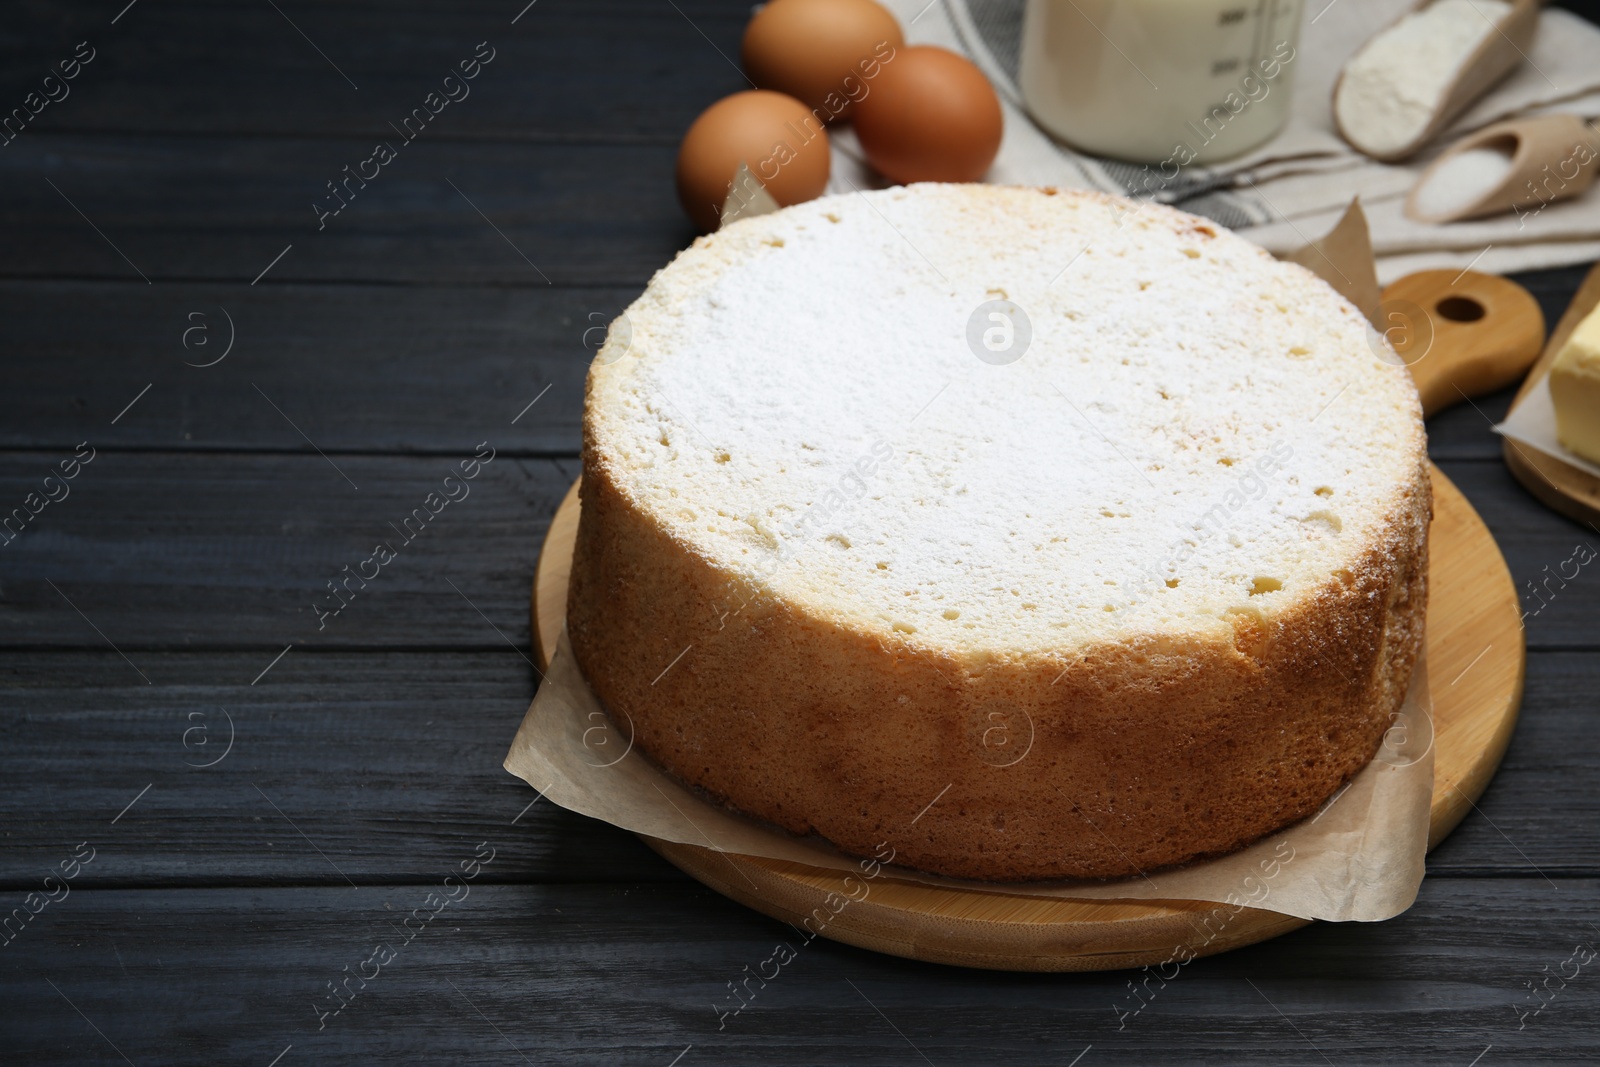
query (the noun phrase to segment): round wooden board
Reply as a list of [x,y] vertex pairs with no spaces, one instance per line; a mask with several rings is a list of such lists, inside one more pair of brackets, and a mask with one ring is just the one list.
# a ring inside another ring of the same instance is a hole
[[[1229,919],[1216,937],[1202,938],[1200,928],[1207,914],[1231,910],[1211,902],[1179,901],[1078,902],[988,892],[941,889],[882,877],[872,882],[868,896],[842,909],[821,932],[845,943],[924,961],[1008,970],[1079,971],[1140,966],[1170,960],[1181,948],[1202,956],[1261,941],[1306,925],[1307,920],[1249,908]],[[1429,848],[1454,828],[1488,784],[1510,740],[1523,688],[1525,655],[1518,599],[1509,571],[1488,529],[1460,491],[1435,467],[1427,651],[1434,704],[1436,773]],[[684,871],[722,894],[790,924],[799,924],[833,892],[848,896],[843,873],[645,838],[647,844]],[[552,520],[537,568],[532,599],[532,629],[537,657],[544,667],[564,624],[568,579],[579,514],[578,487],[575,483]]]
[[[1553,510],[1583,523],[1600,524],[1600,479],[1555,457],[1529,448],[1505,437],[1502,448],[1507,467],[1529,492]],[[1513,402],[1513,407],[1546,376],[1565,342],[1579,323],[1600,301],[1600,264],[1588,275],[1550,336],[1542,355],[1529,373]]]

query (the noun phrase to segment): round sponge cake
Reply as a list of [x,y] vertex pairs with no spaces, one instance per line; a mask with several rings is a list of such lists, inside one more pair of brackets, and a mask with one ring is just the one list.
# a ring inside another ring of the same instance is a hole
[[1231,850],[1310,814],[1371,758],[1402,699],[1422,640],[1431,497],[1419,403],[1408,372],[1356,310],[1318,278],[1193,215],[1094,194],[964,185],[922,185],[820,200],[734,224],[683,251],[616,323],[589,374],[580,519],[568,610],[570,643],[593,690],[645,753],[673,775],[745,813],[864,854],[887,841],[902,863],[948,875],[991,880],[1122,876]]

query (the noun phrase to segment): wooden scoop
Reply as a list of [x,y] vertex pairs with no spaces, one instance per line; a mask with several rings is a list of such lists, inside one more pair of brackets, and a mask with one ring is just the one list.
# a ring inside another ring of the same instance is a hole
[[[1523,62],[1536,34],[1542,0],[1513,0],[1511,10],[1496,24],[1495,28],[1463,62],[1451,84],[1447,87],[1430,121],[1411,142],[1393,151],[1382,153],[1371,153],[1359,147],[1339,121],[1337,105],[1333,108],[1335,128],[1347,142],[1372,158],[1385,162],[1399,161],[1414,154],[1432,140],[1451,122]],[[1333,87],[1333,100],[1337,101],[1344,75],[1343,69]],[[1426,9],[1434,0],[1422,0],[1407,15]]]
[[[1600,156],[1600,132],[1575,114],[1556,114],[1536,118],[1501,122],[1467,136],[1440,156],[1413,185],[1404,208],[1405,214],[1418,222],[1440,223],[1483,217],[1578,196],[1590,188],[1598,168],[1594,163]],[[1463,152],[1485,148],[1506,153],[1511,167],[1501,182],[1474,201],[1442,214],[1428,214],[1419,203],[1419,193],[1438,171]]]
[[1382,290],[1378,326],[1408,367],[1417,386],[1426,418],[1465,399],[1502,388],[1519,380],[1538,357],[1545,341],[1545,322],[1538,303],[1525,288],[1505,278],[1471,271],[1433,270],[1407,275]]

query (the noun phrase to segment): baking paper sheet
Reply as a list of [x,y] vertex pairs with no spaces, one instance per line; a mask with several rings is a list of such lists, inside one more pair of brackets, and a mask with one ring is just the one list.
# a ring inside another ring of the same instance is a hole
[[1495,431],[1523,445],[1553,457],[1568,465],[1600,478],[1600,466],[1576,455],[1565,449],[1558,439],[1554,407],[1549,388],[1549,375],[1545,373],[1521,401],[1514,405],[1503,422],[1494,427]]
[[[1419,662],[1406,700],[1375,759],[1314,816],[1229,856],[1112,882],[992,883],[948,879],[898,867],[884,867],[882,876],[931,885],[1019,895],[1094,900],[1127,899],[1198,900],[1252,906],[1307,919],[1373,921],[1394,917],[1412,904],[1423,875],[1433,787],[1433,733],[1425,663]],[[512,744],[504,766],[562,807],[657,839],[847,872],[858,872],[858,862],[817,839],[802,839],[733,813],[678,784],[633,747],[626,723],[614,724],[584,680],[563,631],[544,680]]]

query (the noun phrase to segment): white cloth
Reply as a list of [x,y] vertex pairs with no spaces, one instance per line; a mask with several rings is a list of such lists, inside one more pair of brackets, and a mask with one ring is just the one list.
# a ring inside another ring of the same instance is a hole
[[[1536,213],[1438,225],[1412,222],[1401,211],[1406,193],[1429,161],[1461,135],[1508,117],[1567,110],[1591,119],[1600,116],[1600,28],[1560,8],[1546,10],[1527,62],[1476,104],[1420,156],[1401,165],[1379,164],[1356,152],[1333,131],[1331,88],[1346,59],[1367,39],[1413,6],[1404,0],[1308,0],[1295,60],[1284,69],[1295,77],[1292,115],[1284,130],[1264,146],[1216,166],[1184,168],[1182,190],[1193,191],[1176,206],[1212,217],[1276,253],[1291,250],[1325,234],[1338,220],[1353,195],[1359,195],[1369,220],[1380,280],[1385,283],[1413,271],[1432,268],[1473,269],[1497,273],[1559,266],[1600,259],[1600,188]],[[1022,107],[1016,76],[1024,0],[884,0],[900,20],[910,44],[938,44],[971,57],[997,87],[1005,113],[1006,131],[999,155],[986,180],[997,183],[1054,185],[1124,193],[1137,168],[1103,161],[1064,146],[1031,121]],[[865,165],[852,131],[843,126],[834,135],[834,172],[829,191],[843,192],[882,184]]]

